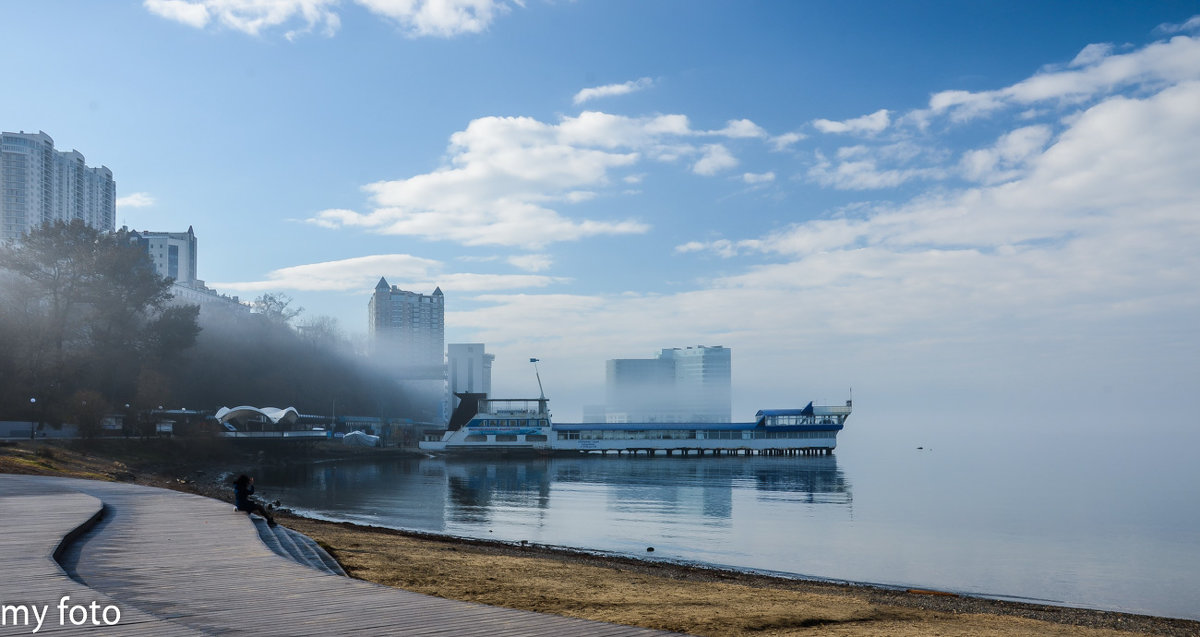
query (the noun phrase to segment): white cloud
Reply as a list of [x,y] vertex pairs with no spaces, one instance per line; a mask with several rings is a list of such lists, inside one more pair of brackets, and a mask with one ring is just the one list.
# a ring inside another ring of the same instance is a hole
[[[739,360],[754,363],[739,367],[734,395],[752,393],[756,382],[777,390],[779,374],[794,373],[796,352],[819,364],[806,383],[875,375],[919,389],[933,378],[952,384],[968,376],[975,382],[1001,381],[1012,392],[1017,378],[1031,378],[1031,386],[1053,384],[1058,397],[1066,386],[1097,385],[1098,379],[1125,379],[1152,369],[1164,353],[1179,350],[1187,369],[1168,366],[1164,375],[1195,377],[1195,329],[1200,313],[1200,225],[1194,202],[1200,201],[1200,155],[1193,150],[1200,133],[1200,82],[1189,82],[1140,97],[1111,97],[1058,123],[1062,131],[1050,141],[1048,129],[1022,128],[1002,136],[991,149],[999,161],[1020,163],[1023,172],[1005,183],[926,192],[898,205],[875,205],[850,217],[808,221],[750,240],[724,239],[688,242],[674,248],[681,258],[705,252],[732,259],[751,251],[770,261],[700,283],[696,289],[672,294],[551,295],[521,294],[479,297],[486,307],[453,315],[454,324],[488,343],[518,343],[524,348],[570,352],[576,366],[613,357],[612,342],[636,352],[686,341],[732,346]],[[564,321],[579,329],[561,330]]]
[[185,0],[145,0],[143,4],[146,9],[155,14],[168,19],[176,21],[195,28],[203,28],[210,22],[210,15],[207,7],[202,3]]
[[442,262],[403,254],[389,254],[368,256],[288,267],[269,272],[265,280],[236,282],[214,282],[209,284],[212,288],[240,292],[256,292],[280,290],[315,291],[354,291],[371,289],[381,276],[386,277],[391,284],[410,289],[431,289],[440,285],[445,292],[495,291],[500,290],[543,287],[568,280],[563,278],[534,275],[487,274],[444,272]]
[[226,27],[251,35],[259,35],[263,30],[301,21],[304,27],[288,31],[286,35],[289,39],[299,34],[310,32],[320,26],[324,34],[333,35],[340,25],[340,20],[333,9],[339,4],[336,0],[145,0],[144,5],[151,13],[197,28],[203,28],[214,21]]
[[717,173],[738,166],[738,161],[723,144],[711,144],[703,147],[703,156],[693,164],[692,171],[698,175],[711,176]]
[[742,176],[743,181],[748,184],[755,184],[768,183],[774,181],[776,177],[775,172],[768,172],[764,173],[744,173]]
[[841,121],[836,121],[824,119],[817,119],[812,122],[814,127],[821,132],[828,133],[873,134],[881,132],[890,125],[890,117],[888,109],[881,109],[871,114],[852,119]]
[[629,81],[619,84],[614,84],[582,89],[573,98],[574,104],[578,105],[590,100],[627,94],[648,88],[653,85],[653,79],[644,77],[637,80]]
[[1052,133],[1050,127],[1045,125],[1034,125],[1011,131],[1000,138],[993,147],[965,152],[962,161],[962,169],[966,179],[986,183],[995,183],[1012,179],[1020,176],[1022,168],[1027,160],[1040,153],[1050,139]]
[[818,150],[814,154],[816,163],[807,170],[808,178],[818,184],[842,190],[869,190],[895,187],[910,181],[920,179],[940,179],[946,174],[942,168],[931,167],[880,168],[878,159],[864,154],[865,147],[850,147],[841,149],[836,165]]
[[414,35],[448,37],[466,33],[478,33],[486,30],[498,15],[510,10],[510,5],[500,0],[354,0],[377,14],[390,18]]
[[[204,28],[214,21],[226,27],[251,35],[258,35],[265,30],[299,22],[303,27],[286,31],[285,36],[290,39],[318,28],[327,36],[332,36],[340,28],[339,0],[143,0],[145,8],[156,15],[197,28]],[[510,10],[511,5],[501,0],[354,0],[374,14],[391,19],[409,34],[415,36],[451,37],[466,33],[477,33],[486,30],[498,15]]]
[[1170,34],[1200,30],[1200,15],[1196,15],[1181,24],[1175,24],[1165,23],[1158,26],[1157,31]]
[[153,196],[148,193],[142,192],[139,192],[117,198],[116,203],[117,208],[135,208],[148,207],[155,204],[155,200]]
[[736,242],[725,239],[719,239],[706,242],[692,241],[674,247],[674,254],[684,254],[696,252],[711,252],[724,258],[731,258],[747,251],[753,251],[761,249],[761,242],[757,240],[744,240]]
[[543,254],[527,254],[509,257],[507,261],[510,265],[529,272],[539,272],[550,268],[553,263],[553,259],[549,255]]
[[1043,102],[1078,103],[1115,92],[1133,85],[1150,87],[1167,85],[1200,78],[1200,40],[1178,35],[1167,41],[1154,43],[1126,54],[1113,54],[1110,45],[1092,44],[1084,48],[1070,64],[1070,70],[1052,70],[1038,74],[1003,89],[975,92],[956,90],[943,91],[930,96],[929,114],[947,114],[955,121],[966,121],[1012,105],[1023,107]]
[[750,120],[746,119],[741,119],[737,120],[730,120],[724,129],[713,131],[713,134],[733,138],[767,138],[768,135],[766,131]]
[[770,139],[772,150],[779,151],[786,150],[797,142],[807,138],[804,134],[797,132],[789,132]]
[[1080,67],[1089,66],[1098,62],[1111,54],[1115,47],[1110,43],[1095,43],[1085,46],[1068,65],[1070,67]]
[[739,162],[724,144],[694,145],[693,139],[716,135],[730,136],[731,141],[766,137],[750,120],[732,120],[718,132],[693,130],[687,116],[675,114],[629,117],[586,110],[575,117],[564,117],[556,124],[525,117],[482,117],[451,136],[446,165],[434,171],[403,179],[378,182],[365,186],[373,206],[367,213],[335,208],[319,212],[307,221],[328,228],[356,227],[380,234],[417,236],[433,240],[448,240],[470,245],[508,245],[535,250],[550,243],[600,235],[640,234],[649,231],[649,225],[637,219],[572,219],[561,208],[611,193],[614,183],[641,183],[646,173],[629,171],[647,159],[669,164],[694,157],[690,167],[694,173],[709,176],[736,166]]

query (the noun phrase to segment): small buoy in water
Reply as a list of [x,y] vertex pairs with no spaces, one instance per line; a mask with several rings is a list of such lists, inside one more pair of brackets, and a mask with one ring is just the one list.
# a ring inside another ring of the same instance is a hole
[[917,450],[922,450],[924,449],[923,446],[919,446],[918,445]]
[[654,547],[647,547],[646,550],[648,552],[652,552],[654,551]]

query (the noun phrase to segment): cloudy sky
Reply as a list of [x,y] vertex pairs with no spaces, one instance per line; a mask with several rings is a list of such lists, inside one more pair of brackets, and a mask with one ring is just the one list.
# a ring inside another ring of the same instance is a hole
[[347,333],[365,334],[367,300],[380,276],[408,290],[446,292],[448,342],[484,342],[496,355],[495,394],[532,394],[528,357],[537,356],[559,420],[578,419],[581,405],[602,400],[605,358],[650,356],[662,347],[704,344],[733,347],[735,419],[749,419],[755,409],[844,400],[853,386],[857,419],[882,430],[895,421],[953,426],[1023,420],[1081,431],[1120,432],[1131,426],[1195,430],[1200,369],[1200,2],[733,2],[574,0],[155,0],[94,3],[27,1],[0,4],[0,54],[7,60],[0,128],[41,131],[116,174],[120,223],[136,229],[181,231],[193,225],[200,241],[200,275],[218,291],[250,298],[267,291],[290,294],[309,316],[333,315]]

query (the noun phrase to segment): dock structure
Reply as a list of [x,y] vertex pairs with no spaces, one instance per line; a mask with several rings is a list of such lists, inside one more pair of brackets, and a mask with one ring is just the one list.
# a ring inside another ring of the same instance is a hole
[[833,453],[834,447],[759,448],[747,447],[716,447],[660,446],[658,447],[619,447],[584,449],[578,450],[579,453],[598,453],[602,455],[613,453],[619,456],[628,455],[633,456],[644,455],[652,457],[661,452],[668,456],[678,455],[684,457],[693,455],[698,456],[710,455],[714,456],[749,456],[753,455],[768,456],[804,456],[829,455]]
[[[251,518],[224,501],[146,486],[75,479],[0,474],[0,601],[7,607],[21,606],[26,610],[7,614],[0,634],[27,634],[44,608],[39,634],[202,635],[233,633],[260,635],[517,635],[567,637],[575,635],[624,637],[670,633],[444,599],[378,585],[303,565],[278,554],[263,542]],[[72,621],[84,617],[71,609],[96,604],[82,625]]]

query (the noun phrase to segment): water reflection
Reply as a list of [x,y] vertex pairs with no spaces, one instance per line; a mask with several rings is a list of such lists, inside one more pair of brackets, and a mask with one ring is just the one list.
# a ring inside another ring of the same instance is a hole
[[[408,459],[379,462],[352,461],[272,468],[263,472],[260,491],[293,507],[326,517],[394,527],[486,537],[525,536],[530,528],[545,529],[550,518],[572,515],[585,525],[604,519],[624,526],[667,522],[679,528],[690,525],[728,527],[734,516],[739,493],[753,493],[757,501],[781,504],[820,505],[849,508],[852,501],[851,488],[834,455],[794,458],[765,457],[651,458],[575,457],[512,459]],[[542,535],[540,541],[573,546],[572,538],[590,535],[560,521],[553,525],[563,531],[562,537]],[[640,536],[647,534],[626,528],[625,532]]]

